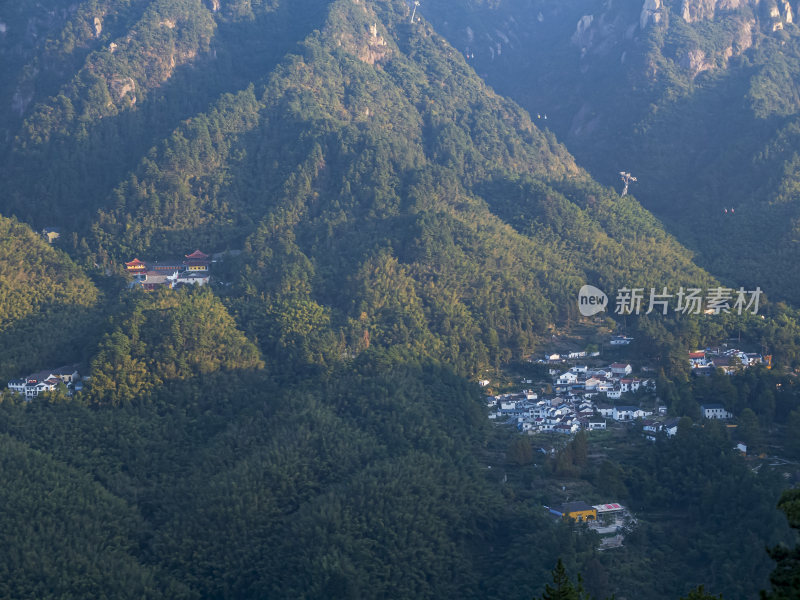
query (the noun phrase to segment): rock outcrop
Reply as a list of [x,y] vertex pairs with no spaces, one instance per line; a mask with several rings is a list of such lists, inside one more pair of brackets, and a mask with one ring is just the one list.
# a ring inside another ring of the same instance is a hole
[[124,77],[116,75],[111,78],[110,86],[115,101],[119,102],[127,96],[131,105],[135,104],[137,100],[135,95],[136,87],[135,81],[130,77]]
[[[736,10],[748,4],[748,0],[683,0],[680,13],[682,18],[689,23],[713,18],[719,12],[723,12]],[[755,0],[750,3],[757,4],[759,0]]]
[[358,53],[358,58],[364,62],[373,65],[385,58],[389,50],[386,42],[382,35],[378,34],[377,24],[372,24],[369,29],[369,36],[366,43],[360,49]]
[[691,73],[692,78],[696,77],[699,73],[715,68],[713,62],[709,61],[705,53],[701,49],[697,48],[687,52],[681,61],[681,67],[687,70]]
[[661,0],[645,0],[640,15],[640,25],[641,29],[645,29],[650,23],[655,24],[661,23],[663,6]]
[[594,19],[593,15],[584,15],[578,22],[574,33],[571,39],[572,43],[580,47],[584,47],[591,44],[591,35],[590,28]]

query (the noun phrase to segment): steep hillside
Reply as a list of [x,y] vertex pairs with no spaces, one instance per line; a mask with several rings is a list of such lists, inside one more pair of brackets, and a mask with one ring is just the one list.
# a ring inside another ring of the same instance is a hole
[[40,4],[14,7],[0,36],[0,53],[10,58],[3,63],[5,86],[1,98],[8,108],[0,122],[5,131],[5,179],[13,182],[2,205],[6,212],[40,225],[45,215],[51,220],[56,217],[68,226],[86,226],[94,210],[141,157],[181,121],[205,109],[223,92],[245,88],[250,82],[259,79],[324,17],[324,2],[304,0],[292,4],[292,10],[278,2],[175,0],[107,0],[74,3],[68,8]]
[[794,23],[798,5],[785,1],[655,0],[633,3],[613,3],[594,0],[522,2],[507,0],[495,3],[471,2],[463,11],[453,12],[447,3],[434,0],[423,11],[464,54],[488,83],[517,100],[557,134],[600,181],[622,187],[617,173],[627,170],[639,178],[630,190],[644,205],[662,218],[681,241],[696,251],[696,261],[732,285],[760,286],[774,297],[793,301],[798,294],[797,237],[800,209],[795,195],[798,94],[795,82],[800,71],[800,32]]
[[[184,57],[199,82],[212,77],[222,94],[203,112],[181,122],[154,145],[126,176],[130,149],[153,133],[149,128],[118,156],[109,148],[124,147],[99,130],[76,134],[79,122],[118,123],[122,115],[146,119],[149,98],[176,116],[184,110],[163,95],[180,70],[169,67],[132,71],[137,102],[113,100],[114,80],[124,58],[136,66],[136,44],[92,54],[61,95],[38,106],[27,118],[11,154],[24,171],[42,157],[67,152],[71,160],[94,162],[92,146],[112,163],[102,176],[118,180],[107,194],[100,185],[85,197],[78,193],[86,179],[65,174],[76,187],[58,182],[58,189],[21,192],[17,197],[51,198],[54,211],[75,223],[94,217],[89,243],[99,256],[119,261],[132,255],[174,253],[187,246],[244,247],[247,270],[233,291],[232,304],[249,334],[257,336],[268,354],[314,361],[354,354],[372,345],[403,345],[443,358],[467,370],[529,351],[549,324],[574,314],[574,294],[587,279],[610,288],[625,285],[709,281],[688,255],[639,205],[595,184],[555,139],[535,126],[524,111],[489,90],[459,54],[423,21],[409,24],[410,9],[402,2],[357,3],[345,0],[329,4],[321,1],[309,6],[305,20],[296,23],[283,6],[262,6],[250,17],[264,27],[291,24],[298,50],[233,77],[216,79],[222,49],[236,62],[248,58],[256,29],[241,28],[236,39],[214,33],[239,13],[195,7],[212,21],[176,17],[168,28],[156,2],[134,26],[138,36],[146,25],[169,41],[169,51]],[[80,85],[85,72],[100,73],[100,60],[108,76],[88,87]],[[322,26],[307,35],[304,26],[313,16]],[[196,50],[179,50],[188,37]],[[47,174],[33,185],[49,185]]]
[[97,323],[99,291],[82,270],[62,251],[54,248],[26,225],[0,216],[0,309],[0,378],[4,379],[21,376],[33,371],[79,361],[86,358],[86,344],[94,338],[93,325]]
[[[524,598],[541,589],[556,554],[564,549],[581,558],[591,550],[590,538],[553,523],[522,501],[507,506],[500,489],[476,458],[489,430],[476,387],[442,366],[377,353],[348,370],[326,377],[310,376],[297,385],[279,387],[257,374],[199,377],[158,389],[152,408],[139,404],[116,407],[34,401],[26,405],[0,404],[0,465],[2,469],[4,568],[0,589],[15,598],[37,598],[54,591],[65,598],[93,596],[245,599],[271,597],[345,598]],[[495,564],[495,557],[525,561],[525,574]],[[509,595],[506,580],[517,575],[520,589]],[[524,541],[532,535],[540,538],[535,545]]]
[[[730,595],[752,596],[765,584],[770,564],[747,551],[789,538],[773,507],[783,481],[766,469],[756,474],[733,450],[724,427],[690,428],[679,446],[604,431],[591,453],[586,438],[540,453],[530,438],[490,425],[475,376],[531,352],[578,316],[575,295],[580,286],[706,287],[714,281],[641,205],[594,181],[540,122],[487,86],[462,55],[401,0],[83,0],[63,9],[47,1],[10,8],[0,43],[2,73],[11,84],[0,95],[15,110],[0,117],[4,133],[1,210],[35,226],[61,226],[65,233],[53,248],[16,220],[6,225],[8,316],[0,319],[8,353],[28,348],[18,337],[28,322],[44,328],[27,341],[39,354],[6,363],[18,370],[72,347],[91,372],[84,391],[70,398],[59,393],[24,403],[0,394],[0,473],[9,514],[0,516],[12,569],[33,556],[16,579],[6,572],[0,587],[9,596],[252,598],[530,598],[542,591],[557,557],[563,556],[571,573],[584,569],[595,594],[659,599],[707,581]],[[549,517],[542,505],[571,494],[592,502],[629,501],[645,515],[627,553],[597,553],[597,534]],[[731,314],[682,319],[641,318],[633,352],[651,345],[654,363],[686,367],[686,349],[710,337],[724,339],[743,323]],[[209,287],[146,292],[128,288],[123,261],[180,255],[193,247],[214,255]],[[799,402],[797,392],[776,370],[756,372],[737,406],[759,397],[758,421],[786,420]],[[693,379],[658,377],[675,415],[699,409],[696,401],[726,394],[734,378],[710,377],[704,396],[694,395]],[[793,362],[800,362],[797,323],[781,312],[782,319],[744,322],[745,336],[782,338]],[[31,297],[21,292],[34,274],[38,279]],[[684,533],[691,543],[678,547],[672,532]]]
[[144,524],[139,515],[123,500],[114,496],[93,480],[90,474],[75,469],[4,434],[0,436],[0,498],[4,507],[0,520],[4,559],[0,568],[0,595],[11,598],[38,598],[49,597],[70,598],[103,597],[132,598],[191,597],[184,585],[161,574],[158,569],[146,565],[136,557],[143,536]]
[[133,306],[113,316],[110,331],[103,339],[96,354],[91,361],[91,399],[99,404],[109,402],[116,405],[149,394],[169,381],[197,377],[220,371],[229,372],[257,369],[265,367],[257,349],[237,328],[233,320],[217,297],[207,290],[186,290],[179,292],[165,290],[161,295],[149,296],[143,294],[129,302]]

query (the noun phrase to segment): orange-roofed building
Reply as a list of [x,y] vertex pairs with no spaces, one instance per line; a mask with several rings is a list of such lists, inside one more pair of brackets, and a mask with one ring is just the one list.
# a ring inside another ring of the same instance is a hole
[[147,265],[143,262],[136,258],[132,261],[124,263],[127,271],[136,273],[143,272],[147,271]]
[[199,249],[184,257],[187,259],[183,262],[187,271],[194,272],[199,272],[208,271],[209,267],[209,256],[203,253]]
[[706,354],[704,350],[692,352],[689,353],[689,358],[692,368],[704,367],[709,364],[706,358]]

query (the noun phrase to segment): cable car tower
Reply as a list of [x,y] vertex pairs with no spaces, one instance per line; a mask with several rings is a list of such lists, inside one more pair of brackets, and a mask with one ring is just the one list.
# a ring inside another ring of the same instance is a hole
[[624,186],[621,194],[621,198],[627,195],[629,183],[637,181],[637,178],[633,176],[628,172],[622,171],[619,173],[623,182]]
[[415,13],[417,8],[420,4],[420,0],[415,0],[414,3],[414,7],[411,16],[410,21],[413,25]]

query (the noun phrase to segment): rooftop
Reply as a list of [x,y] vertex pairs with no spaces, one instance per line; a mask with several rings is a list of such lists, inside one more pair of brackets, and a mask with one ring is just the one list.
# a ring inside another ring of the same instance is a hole
[[611,503],[598,505],[592,506],[599,512],[606,512],[619,511],[624,509],[624,507],[617,503]]
[[563,514],[567,514],[572,512],[587,511],[595,510],[592,506],[583,501],[574,501],[565,503],[551,507],[551,509]]

